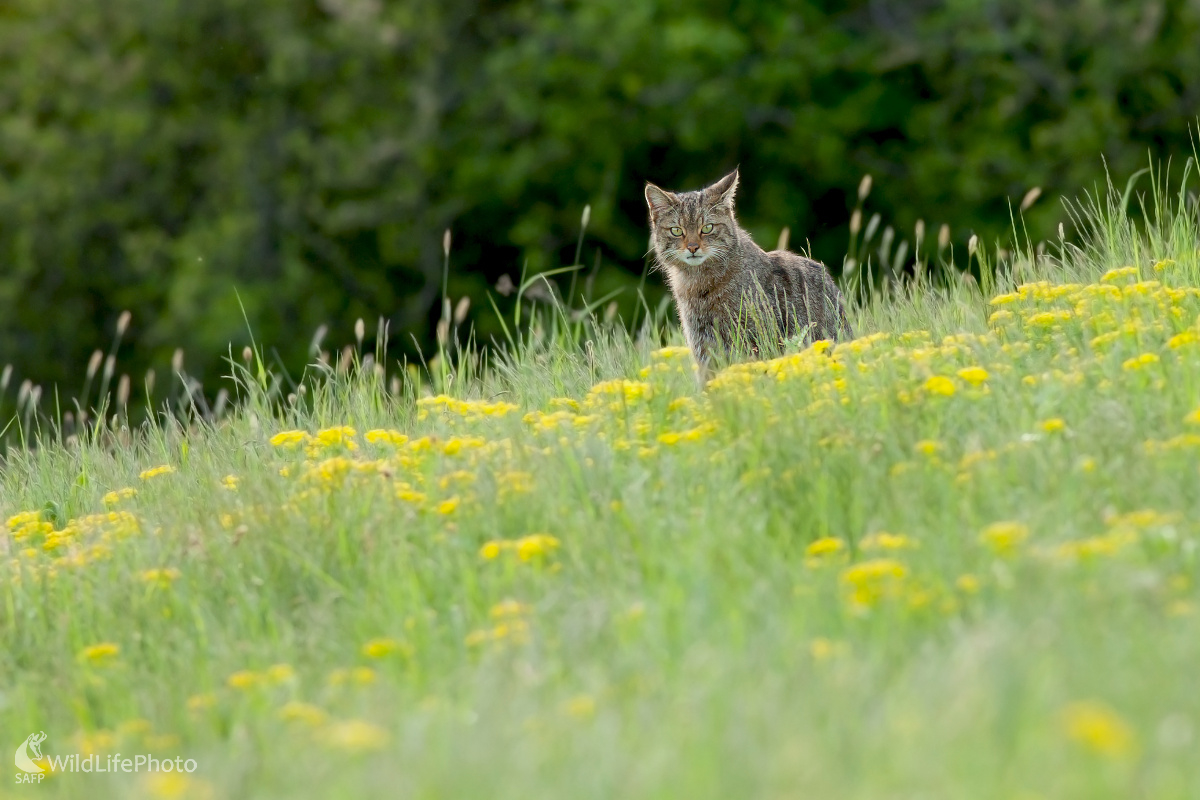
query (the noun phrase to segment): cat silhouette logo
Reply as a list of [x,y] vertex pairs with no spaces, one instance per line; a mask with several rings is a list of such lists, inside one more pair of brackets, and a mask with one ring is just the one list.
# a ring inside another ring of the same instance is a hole
[[[15,751],[15,766],[26,773],[37,774],[39,781],[46,768],[38,764],[33,759],[43,759],[40,747],[47,737],[45,732],[31,733]],[[22,777],[18,775],[18,783]]]

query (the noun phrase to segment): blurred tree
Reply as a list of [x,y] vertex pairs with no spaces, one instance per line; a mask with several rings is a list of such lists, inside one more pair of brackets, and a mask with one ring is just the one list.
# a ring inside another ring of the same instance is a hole
[[1046,236],[1063,215],[1053,199],[1103,178],[1101,153],[1119,176],[1157,156],[1189,151],[1187,129],[1200,105],[1200,3],[1190,0],[1133,4],[1109,0],[1048,4],[1031,0],[718,2],[667,0],[207,0],[8,0],[0,5],[0,363],[16,362],[18,376],[75,390],[92,348],[104,345],[122,308],[134,311],[132,338],[120,356],[124,372],[165,366],[175,346],[186,348],[192,370],[211,382],[228,343],[249,340],[237,293],[253,332],[295,370],[305,362],[311,332],[325,322],[345,341],[355,318],[390,317],[394,342],[428,341],[440,291],[442,229],[455,229],[451,293],[477,295],[501,274],[570,263],[583,204],[594,207],[587,242],[635,279],[647,245],[642,180],[682,189],[699,186],[742,164],[741,215],[763,244],[771,245],[784,225],[837,270],[843,253],[853,190],[863,172],[876,176],[871,208],[905,232],[918,220],[953,223],[959,242],[974,230],[986,241],[1009,231],[1009,206],[1036,184],[1049,196],[1026,216],[1033,237]]

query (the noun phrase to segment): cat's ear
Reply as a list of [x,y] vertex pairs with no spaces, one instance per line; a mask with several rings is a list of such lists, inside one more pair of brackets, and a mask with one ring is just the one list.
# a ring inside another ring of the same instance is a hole
[[739,179],[738,169],[736,169],[704,190],[704,196],[708,205],[713,208],[726,208],[732,212],[734,207],[734,201]]
[[673,193],[665,191],[651,183],[647,182],[645,188],[645,196],[651,217],[656,217],[663,212],[672,207],[678,205],[678,198]]

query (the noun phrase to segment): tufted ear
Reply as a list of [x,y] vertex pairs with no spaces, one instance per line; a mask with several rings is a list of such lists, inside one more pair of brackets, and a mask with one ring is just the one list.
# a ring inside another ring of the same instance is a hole
[[645,196],[651,217],[655,218],[660,214],[670,208],[678,204],[678,200],[677,196],[658,187],[651,183],[647,182],[645,189]]
[[723,207],[732,211],[734,207],[734,201],[739,179],[738,168],[704,190],[705,202],[712,208]]

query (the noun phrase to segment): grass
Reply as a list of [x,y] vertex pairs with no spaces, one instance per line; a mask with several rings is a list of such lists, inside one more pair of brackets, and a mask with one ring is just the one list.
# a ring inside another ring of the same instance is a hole
[[1200,429],[1200,217],[1185,193],[1167,194],[1160,175],[1141,213],[1125,212],[1138,201],[1112,189],[1071,209],[1081,238],[1041,256],[1029,245],[999,262],[978,245],[970,256],[978,279],[897,280],[856,311],[857,342],[729,368],[698,394],[685,352],[610,327],[542,314],[514,331],[509,354],[488,365],[464,351],[447,394],[386,390],[389,376],[373,368],[329,371],[281,410],[268,369],[235,364],[241,395],[234,411],[215,421],[169,421],[138,434],[99,428],[73,442],[10,452],[0,469],[0,676],[0,745],[16,748],[30,732],[46,731],[42,753],[195,759],[194,773],[49,773],[36,790],[6,777],[0,795],[77,797],[707,797],[1186,798],[1200,793],[1194,665],[1200,661],[1200,617],[1196,613]]

